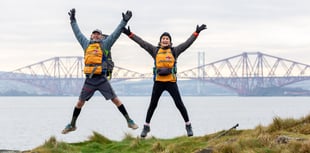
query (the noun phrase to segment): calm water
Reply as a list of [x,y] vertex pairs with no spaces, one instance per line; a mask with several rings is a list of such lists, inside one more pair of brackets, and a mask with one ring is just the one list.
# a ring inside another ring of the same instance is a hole
[[[127,128],[127,124],[121,114],[110,101],[105,101],[104,97],[94,97],[86,104],[81,113],[77,123],[78,130],[63,136],[60,132],[71,119],[73,108],[78,97],[0,97],[0,149],[12,149],[23,150],[32,149],[42,144],[53,135],[60,141],[71,142],[80,142],[88,139],[88,136],[92,135],[92,131],[96,131],[113,140],[121,140],[126,133],[130,134],[134,136],[139,136],[143,125],[150,97],[120,97],[127,109],[131,117],[136,121],[140,128],[135,131]],[[194,136],[200,136],[230,128],[237,123],[239,123],[239,129],[244,129],[253,128],[259,124],[266,125],[272,122],[272,119],[277,116],[285,118],[290,117],[299,118],[310,114],[310,97],[182,97],[187,108],[193,126]],[[170,138],[187,134],[186,133],[183,120],[180,114],[176,108],[171,97],[161,97],[159,104],[152,118],[150,135],[160,138]]]

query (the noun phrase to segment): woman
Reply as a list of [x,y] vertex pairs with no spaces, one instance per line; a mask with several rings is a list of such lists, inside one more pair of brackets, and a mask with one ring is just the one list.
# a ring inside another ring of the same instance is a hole
[[175,47],[172,47],[171,36],[168,32],[164,32],[160,37],[160,41],[157,47],[143,40],[138,36],[131,32],[129,27],[127,28],[123,28],[123,32],[130,38],[137,43],[149,53],[153,58],[155,62],[154,71],[154,82],[150,104],[147,113],[145,122],[144,127],[141,133],[141,137],[146,137],[148,132],[150,132],[150,122],[153,114],[158,104],[158,101],[161,95],[165,90],[169,92],[173,99],[185,122],[186,131],[188,136],[193,136],[193,133],[191,123],[189,120],[188,114],[186,108],[183,103],[177,84],[176,71],[176,61],[178,56],[183,52],[195,41],[199,34],[202,30],[206,29],[206,25],[202,24],[201,26],[197,25],[196,30],[185,42]]

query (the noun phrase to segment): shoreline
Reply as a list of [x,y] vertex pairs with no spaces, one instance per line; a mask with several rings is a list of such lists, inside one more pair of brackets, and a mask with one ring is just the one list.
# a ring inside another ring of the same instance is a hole
[[0,149],[0,153],[24,153],[22,151],[16,150],[10,150],[4,149]]

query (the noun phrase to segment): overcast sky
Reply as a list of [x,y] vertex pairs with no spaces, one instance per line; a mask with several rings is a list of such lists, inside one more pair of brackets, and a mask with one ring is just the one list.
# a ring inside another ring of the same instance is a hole
[[[177,45],[183,42],[194,32],[196,25],[206,24],[208,29],[203,31],[191,47],[179,57],[178,62],[179,71],[197,66],[197,53],[201,51],[206,54],[206,64],[245,52],[254,52],[258,51],[268,54],[286,58],[310,65],[310,0],[304,0],[158,0],[154,1],[130,0],[88,0],[22,0],[18,1],[0,0],[0,71],[10,71],[50,58],[58,56],[83,56],[83,51],[74,36],[70,26],[69,17],[67,13],[71,8],[76,8],[76,17],[81,30],[88,37],[92,30],[98,28],[107,34],[111,33],[120,22],[122,18],[121,13],[130,10],[134,13],[128,24],[133,32],[154,45],[158,43],[160,35],[167,30],[172,36],[173,45]],[[115,65],[144,73],[150,72],[153,65],[153,60],[144,50],[126,36],[123,33],[111,49]]]

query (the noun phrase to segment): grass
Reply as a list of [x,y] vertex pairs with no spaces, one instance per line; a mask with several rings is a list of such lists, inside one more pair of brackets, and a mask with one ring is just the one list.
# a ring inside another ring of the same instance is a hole
[[275,117],[270,125],[264,127],[264,126],[259,125],[253,129],[241,130],[236,130],[234,129],[228,132],[224,135],[221,135],[227,131],[223,131],[199,137],[190,137],[183,136],[170,139],[158,139],[154,137],[143,139],[129,135],[126,135],[122,141],[113,141],[96,132],[86,141],[78,143],[73,143],[59,142],[53,136],[42,145],[29,151],[24,151],[24,153],[310,153],[310,115],[299,119],[286,118],[288,119],[282,119],[278,117]]

